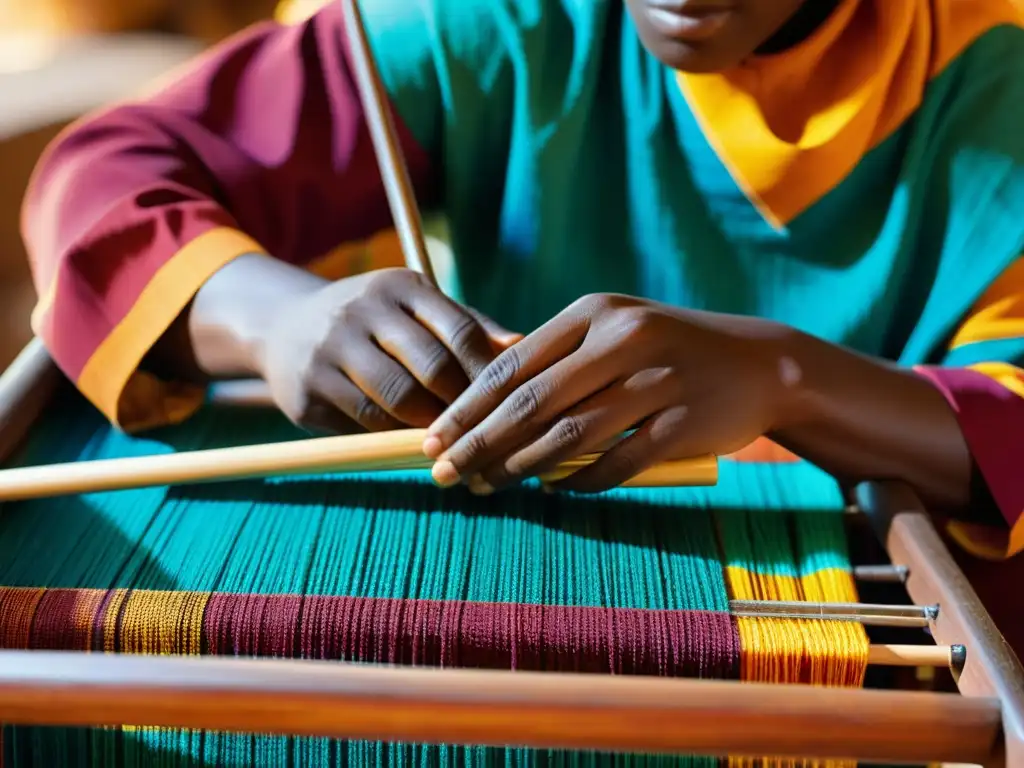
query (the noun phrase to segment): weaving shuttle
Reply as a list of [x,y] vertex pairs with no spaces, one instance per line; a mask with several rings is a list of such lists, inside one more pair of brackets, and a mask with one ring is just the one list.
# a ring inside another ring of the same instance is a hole
[[[0,470],[0,501],[121,490],[151,486],[172,485],[319,473],[350,474],[429,469],[432,463],[420,451],[426,430],[399,430],[390,432],[318,438],[158,455],[76,462],[60,465],[25,467]],[[627,483],[626,487],[645,487],[714,485],[717,480],[717,458],[709,456],[663,463],[638,474]],[[596,455],[565,462],[553,475],[541,479],[562,477],[595,460]]]

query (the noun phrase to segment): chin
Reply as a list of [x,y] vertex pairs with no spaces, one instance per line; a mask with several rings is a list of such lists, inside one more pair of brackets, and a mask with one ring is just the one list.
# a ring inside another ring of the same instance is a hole
[[728,18],[723,26],[717,33],[698,40],[685,40],[667,33],[663,25],[656,20],[657,8],[645,0],[625,0],[633,19],[637,32],[645,48],[668,67],[681,71],[696,73],[706,73],[720,71],[733,67],[740,63],[749,52],[736,40],[736,17]]

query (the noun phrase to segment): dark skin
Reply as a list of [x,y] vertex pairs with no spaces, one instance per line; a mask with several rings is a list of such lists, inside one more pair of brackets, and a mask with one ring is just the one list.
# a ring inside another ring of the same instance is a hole
[[150,366],[157,371],[185,371],[197,381],[255,377],[267,382],[273,401],[292,422],[313,432],[339,433],[429,426],[507,345],[519,338],[480,314],[453,302],[417,274],[405,269],[380,270],[333,283],[266,255],[252,254],[238,258],[214,275],[200,290],[189,308],[155,351]]
[[706,454],[726,455],[765,435],[845,482],[894,478],[913,484],[934,508],[957,509],[968,505],[973,464],[953,413],[940,393],[912,372],[885,361],[869,358],[763,319],[694,311],[631,297],[605,294],[585,297],[499,356],[431,428],[423,450],[438,458],[433,477],[442,486],[465,480],[474,492],[485,493],[551,470],[563,460],[590,452],[632,428],[637,430],[605,452],[597,462],[554,485],[561,490],[599,492],[621,484],[637,473],[663,460]]
[[[267,381],[274,401],[292,421],[311,430],[336,432],[431,426],[423,451],[436,460],[434,479],[443,486],[464,482],[477,493],[488,493],[551,469],[561,461],[604,446],[634,428],[596,463],[558,483],[555,488],[590,493],[612,488],[659,461],[707,453],[728,454],[764,434],[848,484],[867,479],[898,479],[911,484],[932,507],[953,513],[968,508],[975,482],[970,454],[951,409],[930,383],[887,361],[866,357],[763,319],[698,312],[628,296],[586,296],[523,340],[474,311],[453,303],[410,271],[390,270],[330,283],[267,256],[240,257],[202,287],[191,307],[153,353],[153,367],[192,372],[199,380],[258,377]],[[716,71],[737,65],[752,55],[775,53],[801,41],[826,18],[839,0],[738,0],[732,1],[626,0],[644,44],[668,66],[691,71]],[[661,14],[666,4],[685,17],[676,27]]]
[[[789,26],[784,38],[795,33],[799,36],[808,21],[813,29],[836,5],[832,0],[743,0],[625,0],[643,45],[667,66],[677,70],[692,72],[717,72],[737,66]],[[693,24],[694,19],[703,21],[703,26]]]

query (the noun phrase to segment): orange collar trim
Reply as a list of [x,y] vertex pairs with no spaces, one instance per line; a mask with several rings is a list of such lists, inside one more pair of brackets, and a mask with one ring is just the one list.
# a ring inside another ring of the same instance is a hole
[[731,71],[711,74],[678,73],[679,85],[708,140],[741,189],[774,227],[781,229],[835,187],[854,169],[866,153],[889,137],[920,105],[927,83],[984,32],[1002,24],[1024,25],[1024,11],[1015,0],[844,0],[824,25],[800,45],[780,54],[755,58]]

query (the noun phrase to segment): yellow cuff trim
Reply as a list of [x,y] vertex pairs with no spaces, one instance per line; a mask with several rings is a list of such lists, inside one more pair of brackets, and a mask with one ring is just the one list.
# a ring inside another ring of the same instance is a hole
[[308,271],[324,279],[333,281],[381,269],[405,266],[404,254],[396,230],[386,229],[376,233],[368,239],[356,242],[344,243],[321,257],[314,260],[306,267]]
[[968,366],[968,369],[982,374],[992,379],[1010,391],[1024,398],[1024,371],[1013,365],[1001,362],[984,362]]
[[966,552],[983,560],[996,561],[1005,561],[1024,550],[1024,525],[1019,519],[1009,532],[992,527],[981,525],[955,521],[947,524],[946,530],[951,539]]
[[950,345],[950,350],[972,343],[1018,338],[1024,335],[1024,258],[1017,260],[1002,273],[983,294],[976,303],[971,315],[967,318],[955,335]]
[[202,402],[203,394],[198,388],[175,383],[164,383],[152,376],[138,371],[138,367],[145,356],[185,308],[198,290],[213,274],[238,256],[264,250],[253,240],[238,230],[217,227],[190,241],[159,269],[143,290],[129,311],[91,355],[77,380],[78,387],[110,421],[125,430],[137,430],[180,421],[189,416]]
[[1006,551],[1006,557],[1011,557],[1019,553],[1024,550],[1024,523],[1021,522],[1024,520],[1024,515],[1021,516],[1011,528],[1009,536],[1009,542]]

